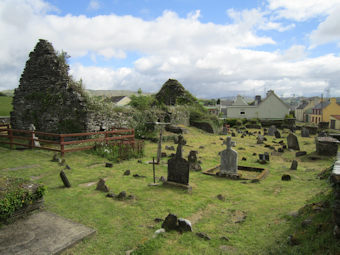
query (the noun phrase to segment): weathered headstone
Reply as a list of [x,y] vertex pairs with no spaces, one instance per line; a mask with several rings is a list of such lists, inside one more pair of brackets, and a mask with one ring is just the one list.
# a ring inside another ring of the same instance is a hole
[[71,185],[66,175],[63,170],[61,171],[60,172],[60,176],[62,180],[65,187],[70,188],[71,186]]
[[160,163],[160,160],[162,152],[162,134],[163,136],[162,127],[160,130],[159,140],[158,141],[157,156],[157,163]]
[[276,130],[277,132],[276,126],[275,125],[271,125],[268,130],[268,135],[270,136],[274,136],[275,132]]
[[257,138],[257,144],[263,144],[264,140],[264,136],[260,135],[258,135]]
[[237,174],[238,166],[238,153],[234,150],[231,147],[231,137],[227,137],[227,146],[226,150],[222,151],[221,154],[221,159],[220,174],[228,174],[226,175],[233,174]]
[[298,164],[299,163],[295,160],[293,160],[291,164],[290,170],[297,170]]
[[294,156],[298,157],[306,155],[308,153],[305,151],[300,151],[296,152],[296,155]]
[[180,134],[178,141],[178,145],[176,153],[176,155],[172,158],[168,160],[168,176],[167,181],[169,182],[173,182],[188,185],[189,181],[189,165],[188,161],[183,158],[182,155],[183,138]]
[[162,224],[162,228],[163,228],[167,231],[173,230],[177,230],[178,228],[178,219],[176,215],[169,213],[168,216],[167,216]]
[[337,154],[339,141],[337,139],[330,137],[316,137],[315,140],[316,147],[316,151],[319,155],[332,156],[336,156]]
[[300,150],[299,144],[297,136],[292,133],[290,133],[287,137],[287,139],[288,149],[299,150]]
[[105,183],[105,180],[101,178],[100,178],[97,184],[96,189],[97,190],[104,192],[109,192],[109,189]]
[[275,138],[281,138],[281,135],[279,131],[277,130],[274,132]]
[[34,124],[30,124],[29,129],[29,130],[33,132],[32,134],[33,144],[31,144],[35,146],[33,147],[40,147],[40,142],[37,140],[39,139],[35,134],[36,126],[35,128]]
[[301,137],[310,137],[309,129],[308,129],[304,127],[302,127],[301,132]]
[[188,156],[189,170],[200,171],[201,171],[201,167],[198,163],[197,158],[197,153],[199,152],[191,150],[193,151],[190,151]]

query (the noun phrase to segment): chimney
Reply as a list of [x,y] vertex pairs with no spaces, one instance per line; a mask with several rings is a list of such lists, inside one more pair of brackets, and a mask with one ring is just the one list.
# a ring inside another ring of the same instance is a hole
[[258,105],[261,101],[261,95],[256,95],[255,98],[255,105]]
[[335,104],[336,102],[336,98],[330,98],[330,102],[331,104]]
[[275,91],[272,90],[268,90],[266,94],[267,97]]

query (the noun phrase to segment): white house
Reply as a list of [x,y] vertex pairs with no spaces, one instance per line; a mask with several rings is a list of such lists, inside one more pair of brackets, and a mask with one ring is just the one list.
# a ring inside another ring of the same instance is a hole
[[114,102],[113,103],[117,106],[125,106],[132,100],[129,97],[125,96],[113,96],[108,99],[108,101]]
[[272,90],[268,90],[265,100],[261,100],[261,96],[256,96],[253,103],[249,104],[239,95],[231,106],[227,106],[226,109],[227,114],[226,118],[244,118],[248,119],[257,118],[263,120],[277,120],[284,119],[287,114],[289,114],[289,106],[284,103]]

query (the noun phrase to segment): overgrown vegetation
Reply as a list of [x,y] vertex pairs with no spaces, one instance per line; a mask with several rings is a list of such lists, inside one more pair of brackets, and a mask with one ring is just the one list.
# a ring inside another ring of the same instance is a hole
[[93,149],[92,148],[92,152],[96,155],[103,157],[109,160],[110,161],[117,162],[134,158],[140,158],[144,156],[144,143],[141,141],[137,140],[135,144],[112,143],[111,144],[101,143],[97,143]]
[[29,181],[20,178],[16,178],[2,177],[0,175],[0,222],[6,221],[10,217],[12,216],[14,212],[29,205],[42,198],[45,192],[45,188],[43,185],[39,185],[35,190],[30,190],[28,186],[30,185]]

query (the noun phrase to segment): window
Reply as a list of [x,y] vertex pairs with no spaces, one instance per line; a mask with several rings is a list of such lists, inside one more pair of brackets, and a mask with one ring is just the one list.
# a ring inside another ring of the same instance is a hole
[[314,122],[314,115],[312,118],[312,122]]
[[241,115],[245,115],[245,112],[243,111],[240,112]]

